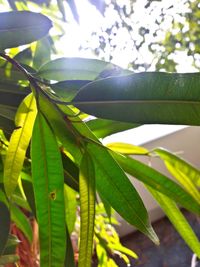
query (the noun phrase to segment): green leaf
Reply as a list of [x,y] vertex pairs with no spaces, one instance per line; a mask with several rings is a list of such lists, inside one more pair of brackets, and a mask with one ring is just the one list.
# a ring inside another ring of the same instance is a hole
[[17,244],[18,246],[21,241],[17,238],[17,236],[9,234],[8,240],[7,241],[6,246],[4,250],[4,253],[2,254],[6,255],[15,254],[16,252]]
[[135,253],[131,250],[125,247],[120,244],[112,244],[112,242],[108,243],[108,248],[109,248],[113,250],[119,251],[128,255],[129,256],[133,257],[131,258],[135,258],[137,259],[138,257],[136,253]]
[[118,77],[112,77],[95,81],[87,85],[80,90],[73,100],[73,104],[82,111],[100,118],[109,119],[126,122],[146,124],[150,123],[171,124],[200,125],[200,94],[199,87],[200,73],[187,73],[183,74],[173,73],[146,72],[144,73],[137,73],[130,75]]
[[12,12],[4,12],[0,13],[0,50],[8,48],[16,47],[22,45],[28,44],[41,38],[47,34],[52,25],[51,21],[45,16],[41,14],[27,11],[14,11]]
[[[79,163],[81,158],[82,158],[82,155],[79,148],[78,143],[77,137],[74,135],[73,126],[70,121],[62,110],[60,110],[58,106],[51,102],[45,97],[41,95],[40,99],[39,100],[42,113],[43,113],[48,120],[50,124],[56,135],[68,152],[72,155],[75,160]],[[74,117],[73,120],[75,119]]]
[[59,81],[74,80],[93,80],[108,66],[114,66],[107,62],[95,59],[75,58],[60,58],[51,61],[42,66],[39,70],[38,75],[39,76],[46,79]]
[[0,203],[0,227],[1,231],[0,236],[0,255],[2,255],[4,251],[9,235],[10,227],[10,213],[8,209],[8,208],[5,203],[1,202]]
[[102,119],[94,119],[87,122],[87,125],[95,135],[98,138],[103,138],[110,135],[127,130],[140,126],[139,124],[127,123],[115,121]]
[[200,243],[197,237],[189,224],[179,209],[173,201],[167,197],[160,193],[148,187],[149,190],[157,201],[171,222],[177,231],[185,241],[186,243],[197,256],[200,257]]
[[27,218],[24,214],[16,205],[12,204],[10,205],[11,217],[12,221],[14,221],[19,229],[22,231],[30,243],[31,243],[33,238],[32,233],[32,229],[30,224]]
[[56,94],[57,95],[61,98],[62,98],[66,101],[71,101],[77,93],[79,89],[88,83],[92,81],[88,80],[69,80],[67,81],[63,81],[52,84],[51,87]]
[[65,214],[66,222],[69,234],[71,234],[74,229],[76,218],[76,212],[77,206],[76,197],[77,193],[72,189],[69,186],[65,185],[64,184],[64,189],[65,207]]
[[94,161],[95,165],[95,175],[96,179],[97,189],[100,193],[121,216],[128,222],[133,225],[139,230],[148,236],[151,240],[157,244],[159,243],[158,239],[151,226],[149,221],[147,212],[141,199],[139,195],[123,171],[106,149],[97,144],[92,143],[88,143],[88,150]]
[[67,239],[66,248],[65,263],[65,265],[63,266],[68,267],[75,267],[74,257],[74,253],[71,240],[71,239],[67,228],[66,230],[66,241]]
[[187,176],[191,181],[194,185],[200,186],[200,170],[179,156],[179,157],[167,150],[162,148],[157,148],[153,150],[155,151],[154,152],[160,156],[160,158],[164,160],[164,162],[168,162],[169,165],[170,163],[171,168],[173,168],[179,172],[183,175]]
[[80,167],[79,189],[80,193],[80,216],[81,220],[80,229],[80,241],[79,256],[79,260],[78,267],[91,267],[93,247],[94,224],[95,216],[95,192],[96,194],[95,185],[95,172],[92,159],[89,154],[85,152],[82,159]]
[[37,69],[50,60],[51,52],[51,48],[49,39],[46,37],[43,38],[37,42],[35,51],[33,61],[33,67]]
[[106,145],[107,147],[113,151],[115,151],[123,154],[134,155],[132,154],[137,155],[137,154],[140,155],[146,155],[150,152],[148,150],[143,147],[136,146],[131,144],[116,142],[114,143],[110,143]]
[[79,192],[79,169],[72,160],[63,153],[62,154],[62,160],[64,171],[64,180],[67,185],[76,191]]
[[30,47],[27,48],[21,51],[16,55],[15,55],[13,59],[16,61],[21,63],[22,64],[30,65],[32,60],[32,51],[31,51]]
[[19,261],[19,256],[15,255],[4,255],[6,256],[1,256],[0,259],[0,265],[3,266],[4,266],[10,263],[14,263],[18,261]]
[[24,193],[26,197],[28,203],[35,217],[36,217],[36,213],[35,200],[33,186],[31,178],[29,175],[23,172],[21,173],[21,177],[22,179],[21,180]]
[[39,227],[40,247],[40,255],[41,267],[55,267],[64,265],[66,246],[65,212],[64,201],[64,181],[62,163],[60,153],[57,145],[56,138],[53,133],[46,120],[39,111],[36,119],[33,131],[31,152],[33,185],[34,189],[37,214],[37,219]]
[[22,168],[25,157],[26,151],[28,147],[31,138],[34,121],[37,113],[35,99],[32,93],[26,97],[19,107],[16,116],[15,120],[16,128],[12,134],[6,156],[4,167],[4,185],[7,196],[11,196],[15,189],[17,185],[19,176]]
[[188,194],[185,190],[173,181],[164,175],[150,167],[132,158],[115,153],[112,153],[114,157],[123,169],[123,170],[136,178],[157,191],[162,193],[181,205],[187,209],[197,214],[200,214],[200,206],[192,196]]

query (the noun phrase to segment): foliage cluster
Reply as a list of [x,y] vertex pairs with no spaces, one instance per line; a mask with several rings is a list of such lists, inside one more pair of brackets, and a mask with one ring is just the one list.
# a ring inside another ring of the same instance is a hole
[[[14,253],[18,240],[10,234],[10,223],[14,222],[22,231],[31,243],[33,238],[31,226],[26,214],[36,219],[39,227],[40,259],[40,266],[75,266],[73,250],[70,235],[74,229],[79,237],[78,249],[79,253],[78,267],[90,267],[92,255],[95,249],[98,259],[98,266],[117,266],[111,256],[116,252],[129,264],[127,256],[136,257],[135,253],[123,247],[112,225],[115,221],[112,216],[112,208],[116,211],[128,222],[150,238],[154,243],[159,244],[159,240],[150,223],[147,211],[141,198],[125,173],[132,175],[146,187],[157,201],[190,248],[200,257],[200,248],[198,239],[179,209],[177,204],[198,215],[200,214],[200,195],[198,189],[200,181],[200,171],[171,152],[159,148],[149,151],[144,148],[122,143],[114,143],[104,146],[100,140],[108,135],[148,123],[200,125],[198,84],[200,79],[199,74],[173,74],[153,72],[136,74],[109,63],[100,60],[76,58],[60,58],[51,60],[51,52],[55,53],[52,43],[53,38],[47,35],[53,24],[47,16],[29,11],[12,11],[0,13],[0,142],[0,175],[0,230],[0,264],[4,265],[9,262],[15,262],[19,259]],[[131,155],[159,156],[164,162],[168,170],[175,177],[174,181],[150,167],[129,156]],[[14,10],[18,4],[27,9],[25,2],[10,1]],[[76,215],[80,218],[80,227],[75,223]],[[62,1],[58,1],[60,11]],[[102,203],[98,204],[100,198]]]

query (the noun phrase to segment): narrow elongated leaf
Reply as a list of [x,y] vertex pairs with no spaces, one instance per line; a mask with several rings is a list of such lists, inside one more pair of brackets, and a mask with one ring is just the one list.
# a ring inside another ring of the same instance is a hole
[[14,221],[19,229],[22,231],[30,243],[31,243],[33,238],[32,233],[32,229],[30,223],[26,217],[23,213],[18,207],[13,204],[11,204],[10,207],[11,213],[11,217],[12,221]]
[[200,257],[200,243],[197,237],[189,224],[177,206],[172,200],[160,193],[148,187],[149,190],[153,196],[157,201],[171,222],[174,226],[177,231],[185,241],[186,243],[197,256]]
[[124,154],[132,155],[135,154],[142,155],[146,155],[150,152],[148,150],[143,147],[141,147],[126,143],[114,142],[116,143],[110,143],[106,145],[108,148],[114,151]]
[[99,138],[103,138],[110,135],[127,130],[141,126],[138,124],[128,123],[115,121],[102,119],[94,119],[87,122],[87,124],[88,126],[95,135],[95,136]]
[[17,47],[18,46],[28,44],[41,38],[47,34],[52,25],[51,21],[45,16],[41,14],[27,11],[14,11],[12,12],[4,12],[0,13],[0,50],[7,48]]
[[17,185],[20,172],[22,168],[26,152],[31,138],[33,126],[37,111],[36,110],[36,105],[34,96],[30,93],[24,100],[19,107],[16,115],[15,122],[17,129],[15,129],[11,137],[9,145],[6,156],[4,167],[4,185],[7,196],[11,196],[15,189]]
[[162,148],[157,148],[153,150],[166,162],[168,162],[172,167],[180,172],[189,178],[195,185],[200,186],[200,170],[179,156],[179,157],[167,150]]
[[[116,66],[104,61],[99,60],[95,59],[75,58],[60,58],[49,62],[44,65],[39,69],[38,76],[45,78],[45,79],[61,81],[70,80],[93,80],[98,77],[99,74],[106,68],[110,67],[111,69],[116,67]],[[116,68],[119,68],[120,72],[130,73],[130,71],[120,69],[119,67]]]
[[5,203],[1,202],[0,203],[0,227],[1,231],[0,234],[0,255],[2,255],[4,251],[9,235],[10,227],[10,213],[8,209],[8,208]]
[[66,185],[64,185],[64,189],[65,205],[65,213],[66,223],[68,230],[69,234],[71,234],[74,229],[76,218],[77,205],[76,198],[77,193],[72,189]]
[[95,187],[95,172],[92,159],[91,159],[89,154],[86,151],[83,156],[80,168],[79,188],[80,194],[80,217],[81,217],[80,236],[79,260],[78,267],[91,267],[91,262],[93,247],[94,224],[95,214],[95,196],[96,192]]
[[63,266],[68,267],[75,267],[74,257],[74,253],[71,240],[71,239],[67,228],[66,230],[66,241],[67,239],[66,248],[65,263],[65,265]]
[[32,139],[31,158],[32,156],[32,172],[36,206],[37,212],[37,220],[39,225],[40,247],[40,255],[41,267],[55,267],[64,265],[66,246],[65,216],[64,197],[63,187],[64,185],[64,181],[62,163],[60,154],[55,137],[44,117],[39,112],[35,122]]
[[66,149],[73,157],[78,163],[82,157],[78,144],[78,141],[76,136],[74,136],[73,127],[72,125],[63,111],[59,109],[59,107],[53,103],[49,101],[46,97],[42,96],[41,95],[40,102],[41,110],[48,120],[50,124],[56,135],[62,143],[63,145]]
[[123,169],[126,172],[133,176],[137,179],[141,181],[155,190],[164,194],[187,209],[197,214],[200,214],[200,206],[192,196],[187,193],[184,189],[167,177],[159,172],[148,166],[132,158],[118,154],[114,153],[113,154],[115,158]]
[[94,160],[95,166],[95,175],[96,179],[97,189],[100,193],[121,216],[128,222],[133,225],[139,230],[145,234],[154,242],[158,244],[159,243],[158,239],[151,226],[149,221],[147,212],[141,199],[139,195],[123,171],[106,149],[100,146],[93,143],[88,143],[88,150]]
[[82,88],[75,97],[73,101],[74,105],[82,111],[100,118],[109,119],[120,121],[146,124],[150,123],[171,124],[200,125],[200,96],[199,87],[200,73],[187,73],[183,74],[171,73],[145,72],[147,73],[137,73],[130,75],[119,77],[112,77],[95,81]]
[[64,171],[64,180],[67,185],[72,188],[76,191],[79,192],[79,169],[72,160],[63,153],[62,154],[62,160]]

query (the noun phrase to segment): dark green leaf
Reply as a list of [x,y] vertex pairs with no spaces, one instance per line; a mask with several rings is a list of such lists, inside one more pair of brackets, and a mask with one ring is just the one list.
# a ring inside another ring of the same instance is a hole
[[115,121],[103,119],[94,119],[87,122],[87,125],[95,135],[98,138],[103,138],[110,135],[127,130],[141,126],[138,124],[128,123]]
[[51,85],[51,87],[56,94],[57,95],[61,98],[64,98],[65,101],[71,101],[77,93],[79,89],[88,83],[92,81],[88,80],[69,80],[67,81],[62,81]]
[[8,208],[5,203],[1,202],[0,203],[0,230],[1,228],[0,235],[0,255],[2,255],[4,251],[9,235],[10,227],[10,213],[8,209]]
[[200,125],[200,93],[199,89],[200,73],[187,73],[183,74],[171,73],[145,72],[147,73],[137,73],[130,75],[118,77],[112,77],[100,80],[90,83],[81,89],[75,97],[73,101],[74,105],[84,112],[101,118],[116,120],[126,122],[143,123],[179,124]]
[[28,175],[22,172],[21,174],[22,178],[21,180],[24,192],[25,195],[29,205],[32,211],[36,218],[36,210],[35,203],[34,192],[33,188],[32,181],[26,178],[27,176]]
[[106,149],[97,144],[89,143],[88,146],[88,150],[90,154],[93,158],[95,166],[95,175],[96,179],[97,189],[100,193],[119,214],[128,222],[133,225],[138,229],[145,234],[154,242],[158,244],[159,243],[158,239],[151,226],[149,222],[148,215],[143,203],[139,195],[123,171]]
[[192,197],[177,184],[167,177],[159,172],[148,166],[132,158],[127,157],[119,154],[113,153],[113,155],[125,172],[129,173],[137,179],[143,182],[143,183],[164,194],[187,209],[195,213],[200,214],[200,206],[193,197]]
[[32,60],[32,52],[30,48],[27,48],[21,51],[16,55],[15,54],[14,60],[15,60],[23,64],[30,65],[30,64]]
[[0,50],[27,44],[37,40],[41,38],[47,34],[52,25],[51,21],[48,18],[41,14],[27,11],[14,11],[12,12],[4,12],[0,13]]
[[11,213],[11,217],[12,221],[14,221],[19,229],[22,231],[30,243],[31,243],[33,238],[32,233],[32,229],[30,223],[27,218],[24,214],[16,205],[12,204],[10,206]]
[[65,218],[64,195],[63,186],[64,188],[64,181],[62,163],[60,153],[57,145],[56,138],[53,133],[47,122],[40,112],[39,112],[37,116],[33,131],[31,156],[32,160],[32,172],[36,206],[37,215],[37,219],[39,227],[40,247],[40,256],[41,266],[55,267],[64,265],[66,246]]
[[67,228],[66,231],[66,238],[67,242],[66,247],[65,265],[63,266],[68,267],[75,267],[74,257],[74,253],[71,240],[68,230]]

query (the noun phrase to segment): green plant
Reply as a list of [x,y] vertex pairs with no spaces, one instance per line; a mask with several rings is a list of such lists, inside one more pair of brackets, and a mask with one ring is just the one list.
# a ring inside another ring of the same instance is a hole
[[[198,191],[200,171],[175,155],[162,149],[151,151],[131,145],[115,143],[104,147],[100,140],[107,135],[147,123],[163,123],[199,125],[200,120],[198,83],[200,79],[198,73],[192,74],[140,73],[136,74],[99,60],[75,58],[60,58],[44,63],[46,56],[44,50],[47,34],[52,25],[50,20],[43,15],[27,11],[0,12],[0,115],[1,159],[0,226],[4,234],[0,236],[0,265],[17,260],[13,252],[5,254],[12,239],[9,235],[10,222],[14,221],[31,243],[32,239],[32,229],[22,209],[28,210],[37,221],[39,226],[40,256],[40,266],[75,266],[70,234],[74,228],[76,205],[76,193],[79,193],[80,224],[79,267],[90,267],[94,243],[99,261],[99,266],[105,266],[105,261],[109,260],[110,267],[115,264],[107,252],[120,252],[128,264],[125,254],[136,257],[134,253],[121,246],[112,228],[110,237],[105,229],[109,221],[105,216],[105,210],[112,223],[111,207],[119,213],[124,219],[146,235],[155,243],[159,245],[159,240],[150,223],[146,209],[139,195],[125,173],[129,173],[141,181],[153,195],[192,250],[200,257],[199,242],[195,234],[178,208],[178,204],[199,216],[200,210],[200,196]],[[178,181],[177,183],[128,155],[141,154],[150,157],[156,154],[165,162],[168,169]],[[26,46],[24,50],[15,47],[28,44],[41,39],[37,45]],[[95,205],[99,196],[103,204]],[[87,114],[96,116],[91,118]]]

